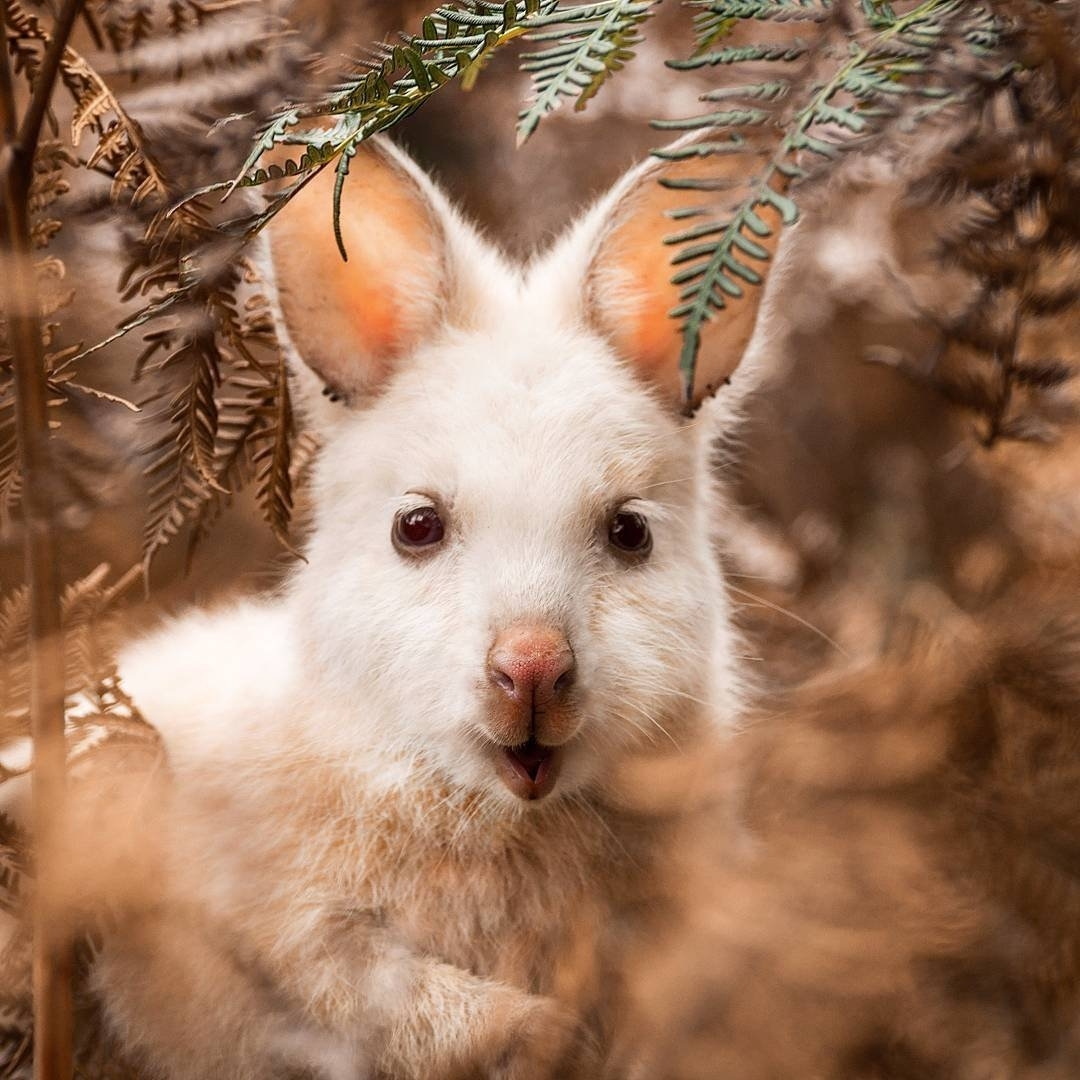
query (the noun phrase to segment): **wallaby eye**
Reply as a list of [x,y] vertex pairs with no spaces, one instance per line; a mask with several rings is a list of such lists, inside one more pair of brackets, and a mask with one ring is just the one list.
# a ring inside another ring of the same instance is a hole
[[423,506],[400,512],[395,519],[393,531],[394,544],[400,549],[411,550],[430,547],[437,544],[443,540],[445,533],[444,523],[436,509],[430,506]]
[[623,509],[616,512],[609,521],[608,538],[612,546],[622,552],[643,559],[650,553],[652,546],[652,537],[647,519],[641,514],[634,511]]

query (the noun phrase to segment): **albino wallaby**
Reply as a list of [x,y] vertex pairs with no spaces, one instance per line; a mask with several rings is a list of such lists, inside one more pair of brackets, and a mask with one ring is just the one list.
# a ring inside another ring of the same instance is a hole
[[[729,723],[739,703],[732,635],[713,539],[722,507],[710,466],[715,420],[730,418],[749,378],[745,370],[692,422],[681,411],[669,252],[660,241],[675,228],[662,211],[687,195],[657,185],[658,163],[633,170],[546,254],[522,271],[489,248],[400,150],[375,141],[353,163],[341,220],[348,261],[339,259],[329,227],[328,183],[314,182],[281,217],[270,241],[282,320],[306,417],[324,438],[314,485],[315,522],[305,555],[276,596],[182,619],[129,649],[121,661],[126,687],[166,742],[171,778],[162,803],[151,901],[123,918],[98,964],[98,984],[120,1042],[167,1078],[264,1077],[290,1064],[343,1076],[397,1077],[598,1075],[586,1062],[605,1038],[604,1010],[616,993],[594,959],[654,853],[651,830],[620,804],[619,767],[675,744],[686,750]],[[756,316],[748,298],[707,333],[697,383],[717,387],[733,372]]]

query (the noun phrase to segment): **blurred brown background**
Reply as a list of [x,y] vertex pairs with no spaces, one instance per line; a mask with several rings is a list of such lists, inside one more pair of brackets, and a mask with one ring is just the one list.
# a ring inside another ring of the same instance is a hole
[[[1056,419],[1051,438],[987,440],[986,416],[970,406],[971,376],[995,385],[994,359],[935,354],[935,314],[969,310],[969,281],[929,261],[920,241],[949,228],[951,206],[910,196],[934,164],[933,148],[914,146],[874,176],[853,171],[809,195],[794,270],[776,297],[767,384],[751,401],[743,431],[719,464],[738,493],[738,512],[718,523],[759,704],[735,753],[716,766],[725,800],[690,819],[688,857],[672,890],[679,914],[627,975],[638,981],[649,1077],[1065,1077],[1080,1074],[1075,1028],[1080,984],[1079,633],[1075,619],[1078,518],[1074,371],[1080,349],[1075,298],[1036,314],[1021,334],[1019,356],[1061,364],[1067,376],[1007,405]],[[701,82],[662,63],[690,51],[690,23],[675,5],[662,8],[637,59],[580,114],[558,112],[521,151],[514,148],[514,118],[527,88],[510,53],[498,55],[469,96],[449,86],[396,133],[459,204],[508,250],[524,256],[544,244],[627,167],[665,139],[647,120],[692,114]],[[65,435],[95,465],[93,487],[65,492],[64,546],[69,579],[106,560],[119,571],[138,561],[145,499],[138,452],[147,427],[127,411],[91,401],[69,411]],[[293,62],[286,50],[252,61],[247,84],[211,74],[187,92],[201,121],[178,123],[176,101],[149,77],[130,82],[129,109],[199,183],[228,173],[245,149],[242,124],[228,146],[201,147],[207,118],[272,100]],[[281,551],[242,494],[185,570],[184,544],[175,544],[155,563],[153,599],[132,621],[261,586],[279,572]],[[89,186],[71,193],[87,210],[61,237],[62,256],[81,291],[63,329],[69,340],[99,341],[125,313],[115,298],[123,230]],[[283,11],[329,64],[421,18],[423,6],[298,0]],[[139,340],[130,338],[93,357],[97,384],[127,397]],[[1045,273],[1080,281],[1073,245],[1050,234]],[[0,537],[0,575],[6,588],[19,578],[15,537]],[[903,253],[884,261],[873,253],[883,234]],[[750,842],[721,824],[749,826]]]

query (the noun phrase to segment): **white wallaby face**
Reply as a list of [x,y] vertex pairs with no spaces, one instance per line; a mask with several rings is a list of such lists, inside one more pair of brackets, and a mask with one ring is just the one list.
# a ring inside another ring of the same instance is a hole
[[[355,718],[355,726],[313,724],[321,744],[346,758],[384,749],[437,779],[510,800],[532,801],[602,783],[626,751],[678,739],[702,709],[724,712],[732,698],[730,633],[711,535],[718,507],[708,469],[708,438],[663,401],[666,396],[594,329],[582,304],[596,260],[596,225],[587,220],[544,260],[524,275],[501,265],[394,153],[380,164],[406,171],[427,216],[440,215],[443,250],[435,261],[439,280],[407,267],[408,284],[429,302],[428,325],[378,325],[381,341],[364,364],[366,342],[337,342],[311,361],[303,338],[342,313],[305,311],[307,282],[289,281],[289,248],[279,240],[275,252],[293,348],[349,400],[332,406],[316,393],[312,411],[324,420],[325,447],[317,470],[316,529],[292,588],[319,688]],[[346,309],[363,298],[338,291],[325,299]],[[350,373],[350,348],[360,370]]]
[[[472,334],[424,350],[369,412],[347,417],[328,443],[319,471],[320,516],[301,581],[312,647],[339,694],[356,698],[358,723],[377,725],[377,734],[471,786],[491,787],[500,778],[526,799],[587,782],[630,742],[671,738],[689,700],[706,697],[719,590],[709,538],[708,492],[695,438],[586,337],[518,322],[486,335]],[[529,759],[523,775],[496,747],[530,743],[563,748],[560,760]],[[401,540],[402,523],[423,543],[410,549]]]

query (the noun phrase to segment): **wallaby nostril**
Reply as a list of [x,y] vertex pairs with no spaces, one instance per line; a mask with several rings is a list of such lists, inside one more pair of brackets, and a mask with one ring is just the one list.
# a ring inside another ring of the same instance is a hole
[[515,685],[513,679],[503,671],[493,666],[489,672],[491,678],[494,683],[509,696],[513,697],[515,694]]
[[572,658],[569,667],[561,674],[557,678],[553,686],[553,692],[555,696],[559,696],[569,690],[573,683],[575,678],[575,669]]

